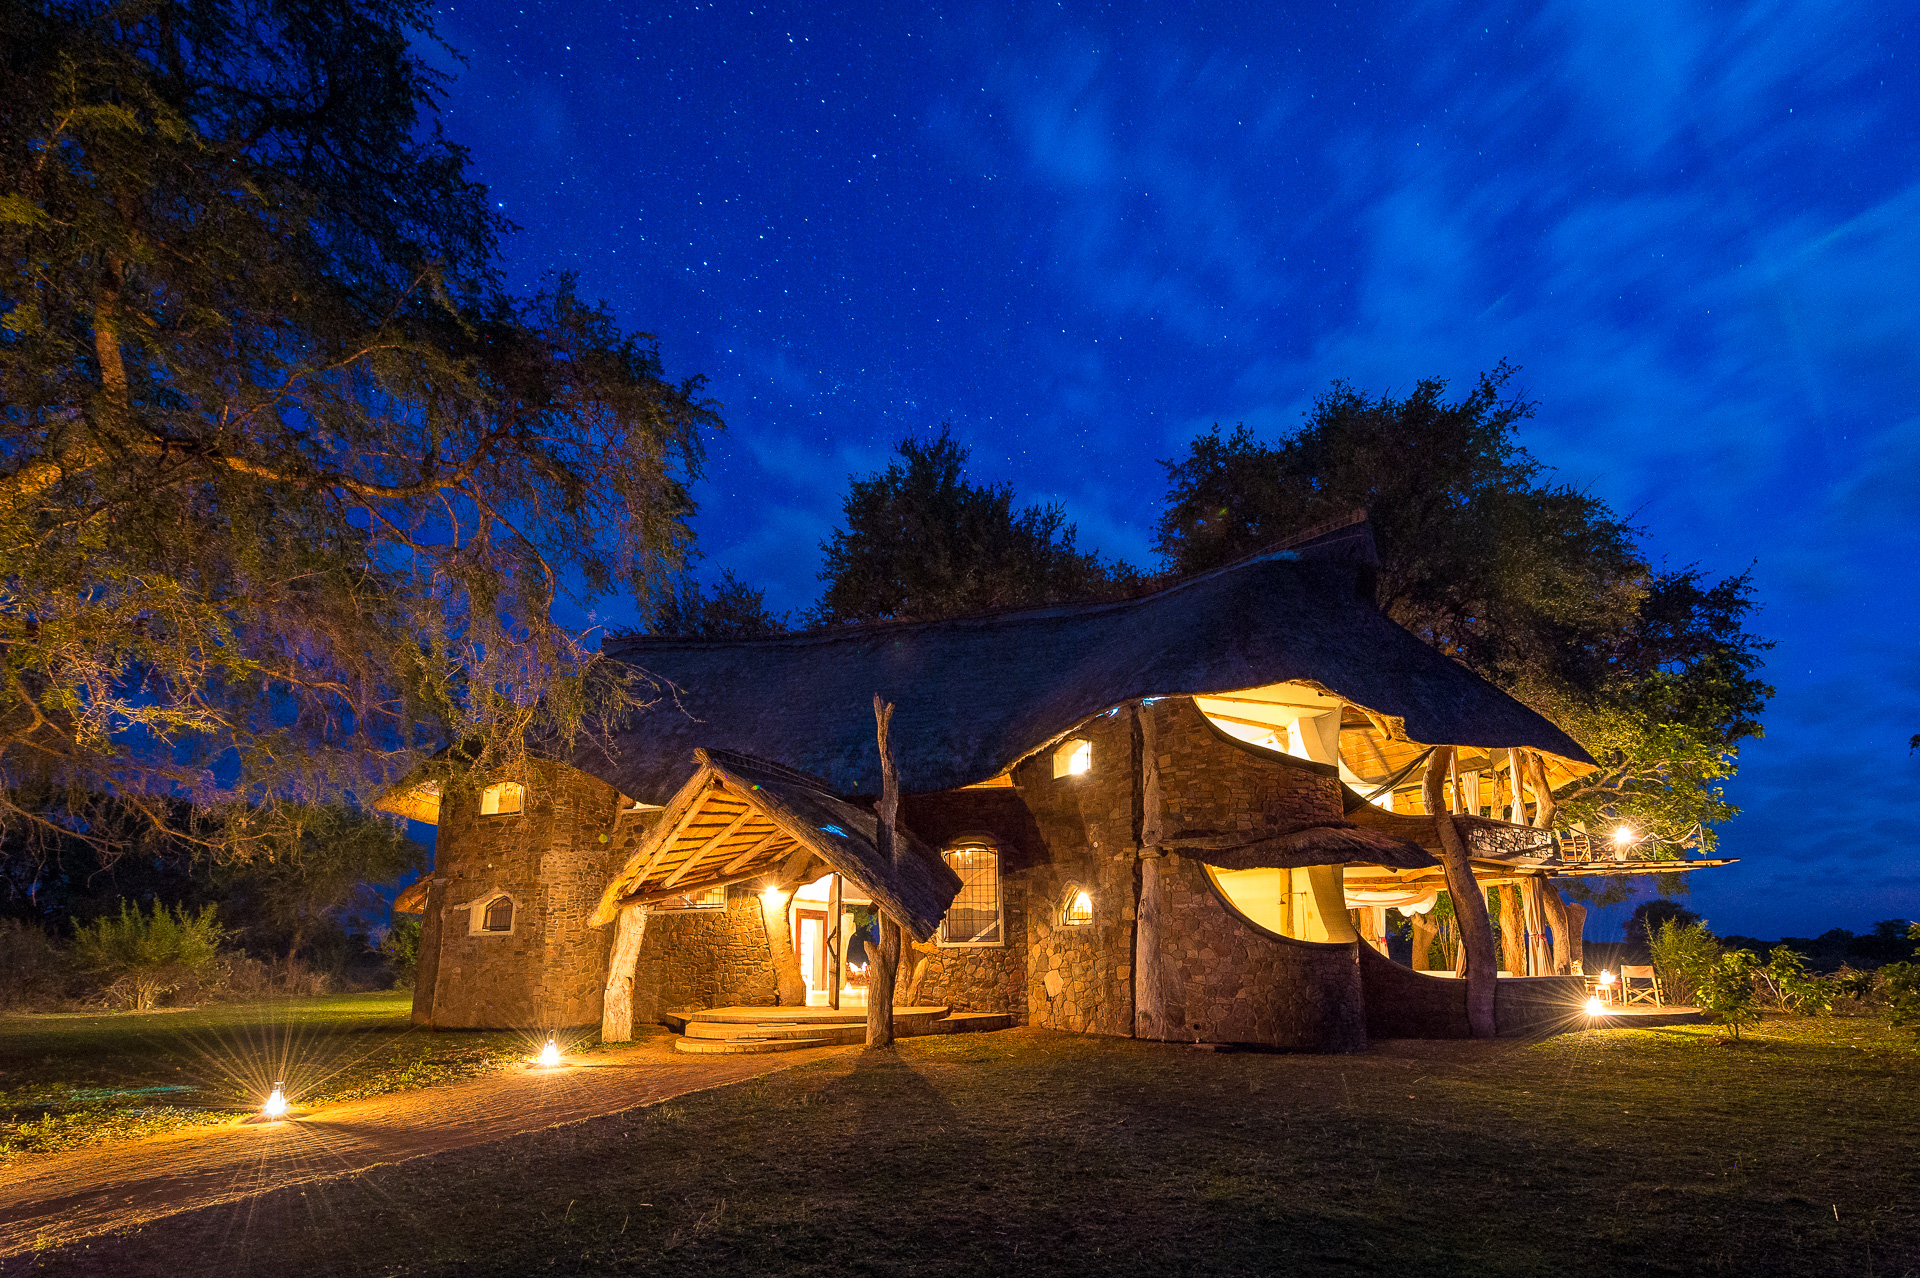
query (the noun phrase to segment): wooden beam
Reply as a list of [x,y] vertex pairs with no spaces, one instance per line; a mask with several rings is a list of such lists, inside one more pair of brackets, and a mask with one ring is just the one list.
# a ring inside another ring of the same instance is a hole
[[675,886],[652,889],[623,899],[622,906],[648,905],[759,878],[764,871],[756,869],[726,877],[717,877],[697,880]]
[[709,837],[690,853],[685,861],[661,882],[661,888],[671,887],[689,873],[697,863],[707,855],[710,850],[724,842],[742,826],[759,814],[751,807],[745,807],[721,831]]
[[602,1042],[624,1042],[632,1039],[632,997],[637,959],[644,939],[648,914],[644,908],[629,906],[621,910],[609,963],[608,977],[603,994]]
[[767,833],[722,867],[721,873],[729,874],[741,868],[756,854],[775,840],[787,837],[784,831],[776,824]]

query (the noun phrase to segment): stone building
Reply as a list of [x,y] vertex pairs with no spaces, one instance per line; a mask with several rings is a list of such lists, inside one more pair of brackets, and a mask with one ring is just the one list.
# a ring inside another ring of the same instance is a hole
[[[1560,900],[1551,879],[1580,870],[1545,826],[1553,788],[1593,766],[1566,733],[1389,622],[1371,603],[1372,541],[1358,521],[1137,599],[735,641],[641,638],[612,642],[608,651],[676,689],[610,747],[545,764],[524,786],[502,781],[460,804],[402,790],[388,806],[441,822],[435,869],[402,903],[426,916],[415,1019],[436,1027],[601,1025],[607,1038],[688,1008],[862,1001],[867,921],[885,914],[909,934],[896,1001],[1008,1014],[1015,1022],[1072,1031],[1350,1052],[1374,1037],[1465,1035],[1467,982],[1454,979],[1460,948],[1432,918],[1445,893],[1440,825],[1458,833],[1502,931],[1499,1019],[1507,1029],[1562,1012],[1579,998],[1579,909]],[[890,733],[902,796],[897,847],[884,851],[873,807],[882,785],[872,706],[876,694],[896,706]]]

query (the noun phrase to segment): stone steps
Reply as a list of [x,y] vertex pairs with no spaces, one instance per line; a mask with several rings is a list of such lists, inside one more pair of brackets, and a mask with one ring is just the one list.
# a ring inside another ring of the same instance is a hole
[[[682,1035],[675,1043],[676,1051],[691,1054],[736,1054],[777,1052],[812,1047],[864,1043],[866,1034],[865,1009],[730,1007],[662,1016],[662,1020]],[[1006,1013],[952,1012],[945,1006],[895,1008],[894,1021],[896,1037],[990,1031],[1010,1026],[1013,1018]]]

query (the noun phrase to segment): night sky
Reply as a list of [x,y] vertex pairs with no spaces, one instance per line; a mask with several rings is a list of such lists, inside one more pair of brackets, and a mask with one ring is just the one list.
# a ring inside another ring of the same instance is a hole
[[1166,459],[1214,422],[1286,431],[1333,378],[1398,393],[1435,374],[1459,389],[1504,357],[1541,411],[1521,437],[1537,457],[1645,527],[1655,555],[1720,576],[1754,565],[1777,697],[1730,793],[1746,812],[1722,831],[1737,867],[1696,873],[1692,902],[1718,930],[1778,937],[1920,914],[1920,864],[1909,820],[1920,772],[1906,742],[1920,727],[1914,564],[1920,491],[1920,98],[1914,10],[1898,5],[1660,4],[1171,6],[910,5],[833,17],[819,5],[460,4],[439,9],[443,35],[466,57],[444,115],[518,233],[507,261],[517,287],[566,268],[631,326],[658,334],[670,376],[705,374],[728,422],[698,493],[704,575],[731,568],[783,609],[805,608],[849,472],[879,468],[900,436],[952,422],[982,482],[1011,481],[1024,501],[1062,501],[1086,545],[1147,566]]

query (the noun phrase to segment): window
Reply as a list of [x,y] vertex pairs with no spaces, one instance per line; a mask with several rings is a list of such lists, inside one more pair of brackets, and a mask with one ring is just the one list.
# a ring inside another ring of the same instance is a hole
[[1053,757],[1053,774],[1055,778],[1085,774],[1091,770],[1091,742],[1085,739],[1072,739],[1061,744],[1055,751]]
[[483,912],[480,930],[486,932],[512,932],[514,905],[512,898],[506,895],[501,895],[488,902]]
[[943,853],[943,860],[961,878],[962,886],[944,918],[937,939],[940,946],[1002,946],[1004,937],[998,851],[982,844],[966,844]]
[[480,814],[484,816],[518,814],[524,809],[525,786],[508,781],[486,786],[481,795]]
[[1066,926],[1077,926],[1090,925],[1093,920],[1093,905],[1090,893],[1077,885],[1070,885],[1061,917],[1061,925]]

